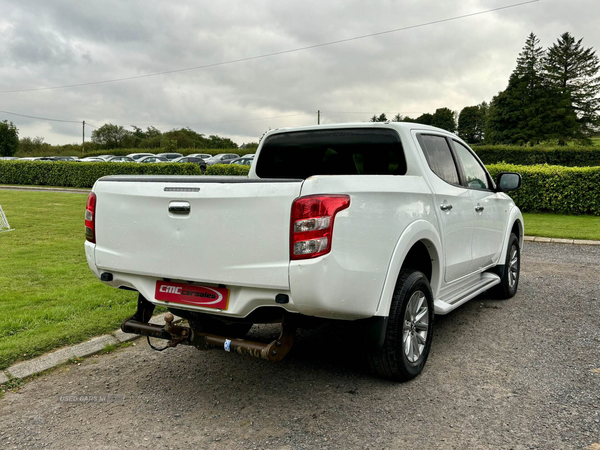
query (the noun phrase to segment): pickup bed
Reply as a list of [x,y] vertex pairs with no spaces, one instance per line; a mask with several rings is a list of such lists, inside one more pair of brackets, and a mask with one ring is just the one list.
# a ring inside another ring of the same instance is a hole
[[[521,187],[521,175],[503,172],[495,184],[479,159],[460,138],[443,130],[413,123],[361,123],[272,130],[262,140],[248,177],[170,176],[107,176],[96,181],[86,207],[86,256],[92,272],[107,285],[139,292],[137,313],[123,322],[123,331],[169,340],[168,345],[187,344],[203,349],[217,348],[279,361],[290,349],[296,327],[310,326],[323,320],[360,321],[372,370],[384,377],[407,381],[420,373],[427,359],[433,335],[434,314],[445,314],[490,288],[499,299],[513,297],[518,287],[524,221],[519,210],[505,192]],[[242,339],[254,323],[282,322],[282,334],[271,343],[252,342]],[[147,323],[156,304],[188,320],[190,328],[173,325],[171,316],[163,327]]]

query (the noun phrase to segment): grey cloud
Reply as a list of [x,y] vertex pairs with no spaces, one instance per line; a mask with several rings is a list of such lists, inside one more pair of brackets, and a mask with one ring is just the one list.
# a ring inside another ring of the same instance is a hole
[[[533,30],[547,47],[564,31],[570,31],[588,46],[600,47],[600,37],[594,19],[600,7],[595,0],[572,2],[545,0],[519,8],[285,55],[181,73],[101,85],[17,94],[0,94],[3,109],[35,115],[82,120],[101,126],[104,122],[141,126],[154,125],[163,130],[186,125],[206,134],[221,134],[242,141],[256,140],[269,127],[303,125],[316,122],[316,109],[324,110],[323,121],[367,120],[370,114],[342,114],[335,111],[396,112],[407,111],[431,112],[444,105],[456,110],[487,100],[504,88],[528,33]],[[501,0],[369,2],[354,0],[275,2],[270,0],[238,1],[105,1],[92,3],[76,1],[0,1],[0,11],[9,11],[0,21],[4,46],[0,46],[0,90],[86,82],[202,65],[291,49],[440,19],[510,4]],[[55,144],[81,140],[79,128],[44,124],[38,121],[39,134]],[[33,121],[8,117],[28,132],[36,129]],[[254,121],[248,119],[292,114],[302,116]]]

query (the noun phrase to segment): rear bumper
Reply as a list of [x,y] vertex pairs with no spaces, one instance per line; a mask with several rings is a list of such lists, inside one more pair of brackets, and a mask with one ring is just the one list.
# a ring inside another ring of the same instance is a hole
[[[157,282],[166,280],[144,274],[135,274],[97,268],[94,256],[94,244],[85,242],[85,251],[89,266],[96,277],[111,287],[138,291],[144,297],[153,304],[175,309],[243,319],[258,309],[266,307],[278,307],[290,312],[318,318],[350,321],[369,318],[374,316],[381,291],[370,288],[367,284],[356,281],[363,275],[360,271],[349,271],[330,254],[318,259],[296,262],[290,266],[290,289],[241,286],[230,284],[224,285],[229,291],[229,302],[226,310],[198,306],[157,300],[155,296]],[[224,287],[213,283],[198,282],[193,284],[211,287]],[[189,283],[185,280],[167,279],[179,283]]]

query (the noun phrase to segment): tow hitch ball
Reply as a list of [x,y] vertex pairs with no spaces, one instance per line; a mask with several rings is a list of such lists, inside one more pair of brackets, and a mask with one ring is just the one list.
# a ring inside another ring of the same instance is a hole
[[173,325],[174,316],[170,313],[165,314],[165,326],[157,325],[138,320],[149,318],[147,314],[139,314],[140,301],[138,304],[138,310],[135,315],[125,320],[121,326],[123,332],[130,333],[167,340],[167,346],[159,350],[163,350],[168,347],[175,347],[180,344],[193,346],[201,350],[219,349],[271,361],[280,361],[290,350],[294,342],[296,327],[284,318],[279,337],[269,343],[263,343],[234,338],[229,338],[202,332],[186,327]]

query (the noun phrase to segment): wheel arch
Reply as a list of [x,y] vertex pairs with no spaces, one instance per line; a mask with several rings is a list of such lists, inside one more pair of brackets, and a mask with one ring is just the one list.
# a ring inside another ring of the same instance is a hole
[[518,207],[515,206],[510,210],[509,219],[507,223],[503,244],[502,251],[498,260],[498,264],[503,264],[506,258],[507,248],[507,244],[511,234],[515,233],[517,236],[519,244],[519,248],[522,249],[524,242],[524,235],[525,231],[524,226],[524,222],[522,214]]
[[430,222],[423,220],[418,220],[407,227],[400,236],[393,251],[386,275],[381,295],[375,315],[385,317],[389,315],[390,308],[395,287],[401,270],[405,268],[411,268],[422,271],[428,279],[435,299],[443,277],[443,255],[440,238],[438,232]]

